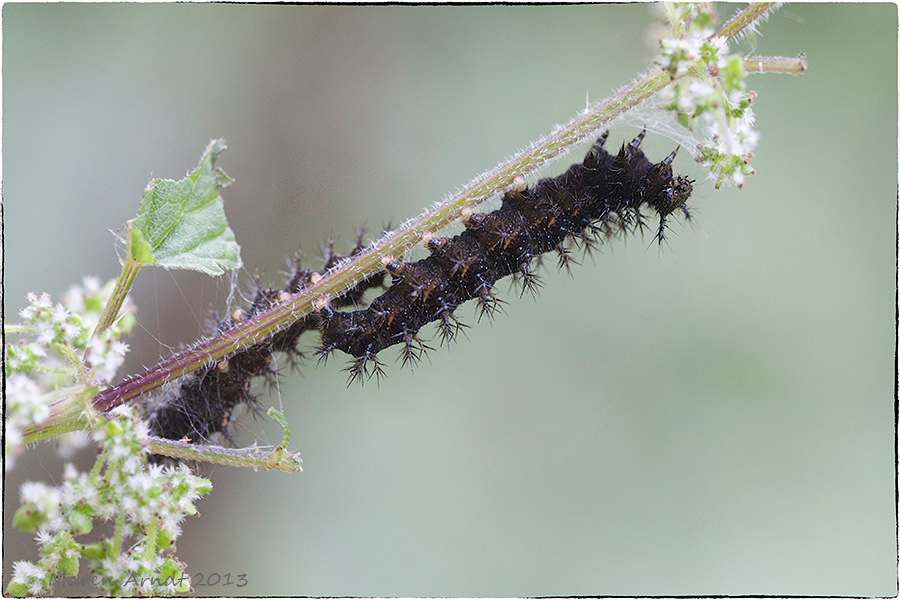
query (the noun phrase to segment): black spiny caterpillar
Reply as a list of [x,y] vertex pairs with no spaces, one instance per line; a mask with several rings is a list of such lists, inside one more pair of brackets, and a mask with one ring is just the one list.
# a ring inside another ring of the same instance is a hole
[[[574,164],[559,177],[541,179],[531,188],[522,187],[505,194],[500,208],[488,214],[470,213],[464,218],[465,231],[452,238],[428,238],[429,257],[415,262],[388,261],[384,267],[391,277],[391,286],[362,310],[340,311],[335,309],[361,303],[366,289],[383,286],[383,273],[368,279],[316,313],[311,314],[268,340],[198,371],[182,380],[148,416],[154,434],[165,438],[203,440],[218,432],[226,433],[235,405],[254,402],[249,383],[254,376],[274,377],[269,364],[273,351],[285,352],[294,358],[300,354],[296,347],[300,334],[311,329],[321,330],[320,360],[339,349],[355,358],[349,368],[351,381],[383,373],[377,354],[389,346],[400,344],[403,364],[417,362],[428,347],[417,337],[421,327],[436,320],[443,342],[453,339],[461,326],[453,315],[456,308],[469,300],[477,300],[483,315],[492,316],[500,301],[492,294],[495,282],[512,274],[525,290],[534,293],[538,283],[533,261],[549,251],[557,251],[560,265],[568,268],[570,243],[589,252],[598,241],[646,229],[647,212],[659,216],[656,240],[663,241],[668,216],[677,211],[690,218],[686,203],[692,191],[691,179],[673,175],[671,166],[676,151],[655,165],[639,150],[644,131],[614,156],[604,150],[605,134],[592,146],[583,162]],[[258,288],[252,306],[218,325],[222,331],[285,300],[289,293],[297,293],[342,259],[328,249],[324,269],[316,273],[301,268],[298,261],[287,285],[281,290]],[[361,235],[350,255],[363,251]]]

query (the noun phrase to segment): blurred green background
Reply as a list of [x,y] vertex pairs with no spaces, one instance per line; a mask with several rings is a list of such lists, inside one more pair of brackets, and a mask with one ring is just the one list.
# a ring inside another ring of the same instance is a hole
[[[897,593],[894,433],[895,262],[897,194],[897,7],[889,4],[788,4],[742,46],[761,55],[806,53],[810,69],[802,76],[753,76],[761,143],[745,190],[717,191],[705,180],[695,189],[696,227],[677,225],[663,253],[637,239],[616,243],[569,275],[547,268],[538,302],[505,293],[507,316],[477,328],[471,307],[461,308],[469,340],[431,353],[431,363],[411,374],[390,359],[386,382],[346,388],[340,359],[317,369],[310,360],[261,400],[285,409],[306,472],[294,475],[204,466],[216,489],[185,526],[177,551],[192,573],[247,574],[246,588],[197,588],[204,595],[466,596],[740,594],[889,596]],[[151,177],[179,178],[194,165],[209,139],[222,136],[230,143],[219,164],[238,181],[223,196],[247,266],[236,280],[242,291],[257,268],[267,283],[280,284],[286,257],[301,247],[317,267],[318,244],[332,234],[344,251],[362,222],[372,231],[404,221],[576,113],[643,72],[654,56],[651,6],[385,7],[111,4],[6,4],[3,8],[3,176],[6,316],[14,320],[28,290],[58,294],[86,274],[115,277],[114,231],[135,214],[143,188]],[[201,335],[210,304],[224,310],[230,283],[188,274],[146,271],[133,292],[140,311],[128,373],[137,373]],[[22,479],[59,480],[62,464],[47,444],[23,457],[5,483],[4,587],[12,560],[36,558],[32,537],[8,528]],[[246,415],[241,444],[278,442],[274,429]],[[675,143],[651,134],[643,147],[658,161]],[[685,152],[676,162],[678,170],[702,181],[704,174]],[[637,131],[618,127],[610,137],[613,147]]]

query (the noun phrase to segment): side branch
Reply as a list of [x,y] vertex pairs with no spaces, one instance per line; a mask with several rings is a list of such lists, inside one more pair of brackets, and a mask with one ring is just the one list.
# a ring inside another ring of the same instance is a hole
[[207,445],[163,439],[151,435],[148,439],[148,448],[152,453],[185,460],[194,460],[230,466],[258,468],[286,472],[297,472],[302,471],[301,461],[298,456],[287,451],[281,446],[274,448],[253,447],[249,448],[229,448],[216,445]]
[[798,75],[803,73],[807,68],[807,64],[804,55],[793,58],[787,57],[757,57],[745,58],[743,62],[744,70],[749,74],[764,74],[768,73]]

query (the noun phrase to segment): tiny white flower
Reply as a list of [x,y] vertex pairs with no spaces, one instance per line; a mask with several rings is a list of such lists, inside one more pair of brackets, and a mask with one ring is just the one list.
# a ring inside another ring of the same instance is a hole
[[122,469],[124,473],[133,473],[138,471],[142,463],[140,456],[134,455],[132,454],[124,461]]
[[116,579],[120,578],[124,572],[124,565],[122,561],[123,557],[119,555],[118,559],[114,559],[108,557],[101,560],[101,564],[104,570],[111,578]]
[[101,281],[98,277],[94,276],[85,276],[83,279],[83,286],[87,292],[93,294],[99,291],[101,287]]
[[37,565],[27,562],[24,568],[26,578],[31,578],[42,579],[46,576],[46,572]]
[[41,323],[39,326],[40,333],[37,338],[37,342],[44,345],[48,345],[52,344],[54,340],[56,335],[56,331],[47,324]]
[[138,523],[145,524],[149,524],[154,516],[155,511],[153,511],[149,505],[144,505],[138,507],[134,514],[135,519]]
[[168,479],[168,475],[167,470],[164,465],[158,464],[152,464],[148,466],[148,475],[151,479],[155,481],[157,480],[162,481]]
[[57,532],[67,528],[68,527],[68,523],[65,516],[60,510],[51,515],[48,521],[47,526],[52,530]]
[[68,320],[70,313],[61,303],[57,303],[51,310],[51,316],[52,320],[60,324],[65,322]]
[[52,305],[51,297],[49,293],[43,292],[40,297],[34,304],[40,309],[51,309]]
[[111,519],[117,512],[118,508],[114,503],[110,502],[101,502],[96,508],[96,512],[97,516],[105,520]]
[[53,533],[46,527],[41,527],[36,533],[34,538],[37,543],[41,545],[47,544],[53,537]]
[[137,510],[138,506],[137,500],[133,497],[129,495],[122,498],[121,504],[121,508],[125,513],[129,514],[133,514]]
[[150,434],[149,425],[145,421],[141,420],[136,423],[134,432],[137,442],[144,443],[148,439]]
[[143,547],[137,545],[133,551],[128,557],[125,563],[125,570],[132,572],[137,572],[140,567],[139,561],[135,558],[135,554],[143,552]]
[[22,484],[20,491],[20,498],[22,503],[32,503],[39,507],[42,511],[49,513],[58,510],[61,498],[60,492],[57,488],[46,485],[42,482],[27,481]]
[[28,586],[29,593],[32,595],[38,595],[42,593],[44,589],[43,581],[43,577],[39,579],[34,579]]
[[58,446],[57,451],[60,456],[65,459],[71,458],[76,452],[88,446],[90,442],[91,438],[90,434],[85,431],[76,431],[60,435],[58,439]]
[[145,473],[137,473],[130,476],[126,480],[129,487],[134,491],[140,493],[145,493],[153,487],[153,480]]
[[77,285],[72,285],[67,291],[62,294],[62,301],[68,309],[77,314],[81,313],[85,311],[84,294],[84,289]]
[[180,536],[181,532],[180,522],[185,517],[182,513],[179,518],[173,514],[168,513],[164,515],[163,514],[160,525],[162,531],[167,533],[170,539],[175,540]]
[[688,86],[690,93],[696,97],[703,98],[711,98],[716,94],[716,89],[710,82],[703,80],[692,81]]
[[713,30],[706,30],[700,33],[699,37],[707,41],[707,42],[717,53],[720,57],[728,54],[728,40],[719,36],[709,38],[713,34]]
[[753,151],[756,147],[758,143],[759,139],[759,133],[753,129],[745,131],[742,138],[743,148],[743,154],[748,154]]
[[44,554],[43,564],[48,570],[58,565],[62,557],[58,550],[54,550]]
[[[22,432],[13,424],[11,420],[7,420],[5,424],[6,448],[14,448],[22,444],[24,439]],[[11,458],[7,454],[7,459]]]
[[65,322],[59,327],[62,332],[65,340],[69,342],[74,341],[81,333],[81,329],[75,324],[71,322]]
[[65,479],[74,480],[78,478],[79,473],[76,467],[71,463],[66,463],[64,466],[64,470],[63,475]]
[[23,584],[25,583],[28,577],[29,569],[34,566],[29,561],[15,561],[13,564],[13,572],[12,581],[16,583]]

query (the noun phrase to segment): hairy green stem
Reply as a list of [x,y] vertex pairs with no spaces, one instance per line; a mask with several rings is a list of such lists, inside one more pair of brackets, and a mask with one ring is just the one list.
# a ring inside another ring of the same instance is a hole
[[[122,510],[121,503],[121,499],[119,499],[117,509],[117,516],[114,531],[113,543],[108,558],[113,561],[114,561],[118,558],[121,548],[125,519],[126,511]],[[121,465],[121,461],[117,461],[116,466],[116,470]],[[111,465],[107,471],[107,475],[113,467]]]
[[153,453],[185,460],[193,460],[232,466],[256,468],[286,472],[295,472],[302,471],[301,461],[298,455],[287,452],[282,445],[272,449],[256,447],[239,449],[212,445],[206,445],[163,439],[152,435],[149,439],[149,450]]
[[70,388],[66,390],[60,390],[60,398],[50,404],[50,416],[41,423],[32,425],[22,429],[24,443],[28,444],[57,436],[68,432],[85,429],[89,424],[87,419],[86,411],[92,410],[86,398],[91,398],[96,392],[96,388]]
[[[130,257],[124,263],[118,279],[110,298],[106,305],[99,321],[91,337],[96,337],[115,323],[122,305],[131,287],[138,272],[143,265]],[[90,351],[90,345],[85,355],[86,362]]]
[[156,550],[157,542],[158,524],[157,519],[152,519],[147,528],[146,545],[143,558],[149,564],[157,554]]
[[804,72],[807,68],[807,63],[804,56],[792,57],[762,57],[756,56],[744,59],[743,64],[745,72],[751,74],[772,73],[798,75]]
[[[596,135],[614,119],[658,92],[676,79],[655,67],[608,99],[596,103],[569,122],[494,169],[481,175],[459,192],[419,217],[410,221],[371,245],[366,251],[346,262],[300,293],[292,295],[287,301],[225,332],[159,364],[144,373],[99,393],[93,400],[95,409],[105,412],[195,370],[262,341],[289,326],[384,268],[384,262],[391,257],[400,256],[422,241],[424,235],[432,235],[460,218],[464,213],[512,186],[516,178],[529,174],[588,138]],[[772,7],[770,3],[752,5],[731,19],[717,34],[726,38],[733,37],[752,24]]]
[[54,346],[73,366],[73,372],[77,372],[79,382],[86,387],[89,385],[90,381],[89,373],[85,369],[84,364],[78,358],[73,349],[66,344],[55,343]]
[[257,447],[240,449],[228,448],[215,445],[202,445],[165,439],[153,436],[149,437],[149,448],[151,452],[175,458],[201,461],[232,466],[258,468],[288,472],[302,471],[302,461],[299,456],[286,451],[290,440],[290,430],[283,413],[271,406],[266,415],[282,427],[282,444],[270,450]]
[[89,482],[92,486],[96,486],[98,483],[98,479],[100,475],[100,472],[105,461],[107,456],[107,452],[104,448],[98,455],[94,466],[89,476]]
[[766,17],[769,12],[777,8],[780,3],[776,2],[762,2],[752,4],[738,13],[723,25],[712,37],[718,37],[730,39],[743,33],[747,28],[751,28],[761,19]]

